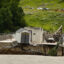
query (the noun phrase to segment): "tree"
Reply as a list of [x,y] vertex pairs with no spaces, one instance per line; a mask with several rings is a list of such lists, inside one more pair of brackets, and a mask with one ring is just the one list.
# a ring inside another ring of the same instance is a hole
[[64,0],[59,0],[59,4],[60,3],[64,2]]
[[5,32],[13,32],[20,28],[21,27],[27,26],[26,25],[24,18],[24,13],[21,7],[18,7],[19,3],[20,0],[0,0],[0,33]]

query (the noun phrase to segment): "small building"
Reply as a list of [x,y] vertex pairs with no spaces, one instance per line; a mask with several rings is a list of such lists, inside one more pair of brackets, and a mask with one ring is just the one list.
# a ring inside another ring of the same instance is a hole
[[24,28],[20,28],[20,29],[16,31],[15,35],[15,39],[16,39],[18,43],[22,43],[33,44],[39,44],[43,43],[43,29],[42,28],[32,27],[26,27]]
[[41,10],[44,8],[40,7],[36,9]]

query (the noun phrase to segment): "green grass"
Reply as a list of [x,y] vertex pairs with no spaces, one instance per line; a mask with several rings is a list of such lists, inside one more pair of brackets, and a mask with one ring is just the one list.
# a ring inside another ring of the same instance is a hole
[[62,25],[64,26],[64,13],[60,12],[54,12],[42,11],[44,12],[40,11],[36,13],[35,13],[32,15],[26,14],[25,17],[26,22],[28,26],[41,27],[45,30],[47,30],[53,32],[58,29],[59,26]]
[[20,2],[20,6],[25,7],[27,6],[28,8],[28,6],[33,7],[39,7],[39,6],[51,8],[63,8],[64,6],[64,2],[60,2],[60,0],[21,0]]
[[[27,26],[41,27],[45,30],[52,32],[56,31],[59,27],[61,25],[63,25],[63,32],[64,30],[64,12],[59,12],[51,11],[47,11],[37,10],[37,7],[41,7],[40,6],[44,8],[45,6],[45,8],[49,8],[53,10],[58,9],[62,9],[64,6],[64,2],[60,2],[62,3],[58,2],[61,0],[21,0],[20,2],[20,6],[22,6],[25,14],[25,20],[27,24]],[[35,9],[30,9],[32,7]],[[27,7],[27,8],[26,9],[26,7]]]

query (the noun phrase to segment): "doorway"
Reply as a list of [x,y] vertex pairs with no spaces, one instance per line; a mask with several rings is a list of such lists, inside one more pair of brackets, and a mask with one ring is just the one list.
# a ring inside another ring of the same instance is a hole
[[29,33],[25,32],[24,31],[21,35],[21,43],[24,43],[29,44]]

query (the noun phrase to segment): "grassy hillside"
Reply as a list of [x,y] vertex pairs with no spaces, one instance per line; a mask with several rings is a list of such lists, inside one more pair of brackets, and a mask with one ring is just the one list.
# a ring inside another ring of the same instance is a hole
[[62,24],[64,27],[64,13],[58,12],[51,12],[43,11],[45,12],[40,11],[38,12],[37,12],[32,15],[25,14],[27,15],[25,16],[26,22],[28,25],[29,26],[41,27],[45,29],[46,30],[50,31],[54,31]]
[[[63,2],[60,0],[21,0],[20,5],[21,6],[22,6],[25,13],[25,19],[28,27],[29,26],[42,27],[43,29],[49,31],[53,32],[56,31],[61,24],[64,26],[64,12],[62,11],[54,11],[57,9],[62,9],[64,6],[64,2]],[[49,10],[39,10],[37,9],[38,7],[47,8],[51,9]],[[64,28],[63,27],[63,29],[64,29]]]
[[52,8],[63,8],[64,6],[64,1],[62,0],[21,0],[20,5],[24,7],[26,6],[35,7],[39,7],[39,6]]

